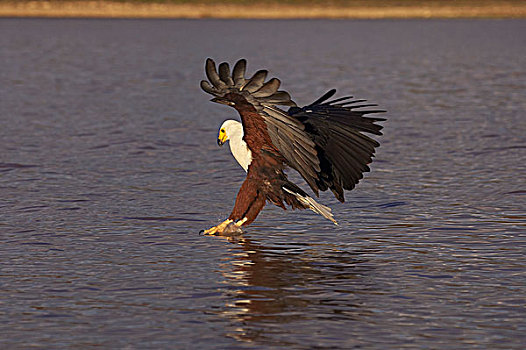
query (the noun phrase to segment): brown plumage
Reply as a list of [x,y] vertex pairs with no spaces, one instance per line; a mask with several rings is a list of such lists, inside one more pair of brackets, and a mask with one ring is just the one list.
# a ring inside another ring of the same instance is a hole
[[[204,91],[215,96],[212,101],[234,107],[241,117],[244,141],[250,153],[250,160],[246,179],[239,190],[233,210],[228,219],[219,225],[203,232],[207,234],[220,234],[228,230],[252,223],[268,201],[284,209],[288,205],[295,209],[311,209],[336,223],[329,208],[317,203],[295,184],[289,181],[284,171],[287,166],[293,168],[304,178],[315,194],[330,189],[339,201],[344,202],[344,190],[351,190],[369,169],[367,164],[371,162],[378,142],[363,133],[381,135],[381,126],[374,123],[386,119],[365,117],[365,114],[383,112],[379,110],[364,110],[360,108],[376,106],[372,104],[363,104],[364,100],[352,100],[348,97],[328,101],[336,91],[331,90],[310,105],[301,108],[296,106],[286,91],[279,91],[280,81],[274,77],[266,82],[267,70],[260,70],[249,79],[245,78],[246,63],[244,59],[237,61],[231,75],[228,63],[221,63],[218,71],[213,60],[207,59],[205,69],[209,81],[202,81],[201,86]],[[278,105],[292,107],[287,111],[280,109]]]

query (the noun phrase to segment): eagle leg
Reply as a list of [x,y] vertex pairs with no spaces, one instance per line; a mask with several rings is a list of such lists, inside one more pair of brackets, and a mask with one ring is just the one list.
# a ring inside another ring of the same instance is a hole
[[235,225],[238,227],[240,227],[249,219],[246,217],[242,218],[244,219],[238,220],[236,223],[235,221]]

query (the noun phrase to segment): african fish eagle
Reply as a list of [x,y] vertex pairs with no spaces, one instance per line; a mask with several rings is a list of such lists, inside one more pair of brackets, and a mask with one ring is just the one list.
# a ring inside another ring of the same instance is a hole
[[[246,60],[241,58],[234,66],[231,73],[228,62],[221,63],[217,70],[214,60],[207,58],[204,70],[209,81],[201,80],[201,89],[214,96],[211,101],[233,107],[239,112],[242,123],[232,120],[225,121],[219,130],[218,141],[219,146],[229,140],[232,154],[248,174],[237,195],[232,213],[223,223],[201,232],[210,235],[222,234],[252,223],[268,201],[284,209],[288,205],[295,209],[310,209],[337,224],[329,208],[318,203],[299,187],[290,181],[284,171],[287,166],[298,172],[318,197],[320,192],[330,189],[340,202],[344,203],[344,190],[352,190],[367,171],[379,143],[363,133],[381,135],[382,126],[375,123],[386,119],[364,116],[385,111],[374,109],[363,109],[377,104],[364,104],[365,100],[352,100],[352,95],[327,101],[337,92],[333,88],[311,104],[299,108],[286,91],[278,90],[281,83],[276,77],[265,82],[268,70],[259,70],[249,79],[245,78]],[[277,106],[290,106],[287,112]]]

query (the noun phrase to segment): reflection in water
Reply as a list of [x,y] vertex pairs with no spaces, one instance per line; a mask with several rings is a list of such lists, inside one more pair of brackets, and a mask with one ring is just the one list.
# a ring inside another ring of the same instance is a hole
[[369,285],[364,279],[367,273],[366,259],[355,252],[349,252],[336,245],[301,243],[286,243],[267,246],[243,237],[229,237],[228,240],[236,246],[231,249],[232,259],[222,266],[222,273],[227,279],[230,285],[229,290],[228,304],[223,314],[230,318],[235,328],[229,331],[228,335],[238,340],[247,342],[258,341],[266,344],[277,343],[284,345],[290,344],[290,336],[285,342],[271,337],[275,335],[279,337],[277,325],[320,320],[348,320],[361,317],[366,311],[360,309],[360,292]]

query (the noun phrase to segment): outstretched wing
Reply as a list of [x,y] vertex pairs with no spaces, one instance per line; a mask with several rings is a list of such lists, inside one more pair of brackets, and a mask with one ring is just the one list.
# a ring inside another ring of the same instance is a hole
[[273,78],[266,82],[265,81],[268,74],[268,70],[259,70],[249,79],[245,79],[246,65],[246,59],[241,59],[235,64],[231,74],[229,64],[226,62],[221,63],[217,71],[215,62],[209,58],[206,60],[205,69],[206,75],[209,81],[201,80],[201,88],[206,92],[217,97],[225,97],[228,93],[233,93],[241,95],[259,111],[266,105],[270,105],[297,106],[286,91],[278,90],[281,83],[278,78]]
[[[209,81],[201,81],[201,86],[204,91],[217,97],[228,98],[233,94],[241,96],[252,105],[257,113],[263,120],[272,143],[286,161],[288,165],[298,171],[317,196],[320,191],[331,190],[339,201],[344,202],[343,190],[352,190],[367,171],[379,143],[364,133],[381,135],[382,126],[374,123],[386,120],[382,118],[366,117],[367,114],[379,113],[385,111],[365,108],[377,105],[367,104],[365,100],[352,100],[352,97],[344,97],[328,101],[337,91],[331,90],[311,104],[301,108],[296,106],[287,92],[279,90],[280,80],[273,78],[265,82],[268,72],[264,70],[257,71],[250,79],[245,79],[246,60],[242,59],[235,64],[231,75],[229,65],[225,62],[220,64],[217,71],[213,60],[207,58],[205,70]],[[253,131],[244,125],[245,137]],[[291,106],[288,111],[281,110],[278,106]]]
[[[315,192],[317,188],[316,182],[317,174],[321,171],[319,159],[317,155],[316,144],[305,130],[305,125],[299,120],[276,106],[296,106],[287,92],[278,90],[281,84],[278,78],[273,78],[265,82],[268,72],[264,70],[259,70],[249,79],[245,79],[246,59],[241,59],[235,65],[230,75],[230,66],[225,62],[221,63],[217,69],[214,61],[210,58],[206,60],[205,71],[209,81],[201,80],[201,88],[206,92],[217,97],[224,98],[233,94],[240,95],[251,104],[264,121],[272,143],[285,159],[290,167],[295,168]],[[252,132],[244,126],[245,138]]]
[[343,190],[352,190],[362,177],[364,173],[370,170],[367,164],[371,163],[375,152],[375,147],[380,146],[377,141],[364,134],[365,133],[381,135],[382,126],[374,123],[386,120],[383,118],[368,117],[364,115],[385,112],[383,110],[364,108],[378,106],[374,104],[367,104],[365,100],[352,100],[352,96],[344,97],[328,101],[335,93],[334,88],[309,105],[302,108],[292,107],[288,110],[288,114],[302,123],[305,127],[305,131],[310,134],[316,145],[317,154],[320,162],[320,169],[313,179],[315,183],[314,191],[331,189],[337,199],[343,202],[344,198]]

